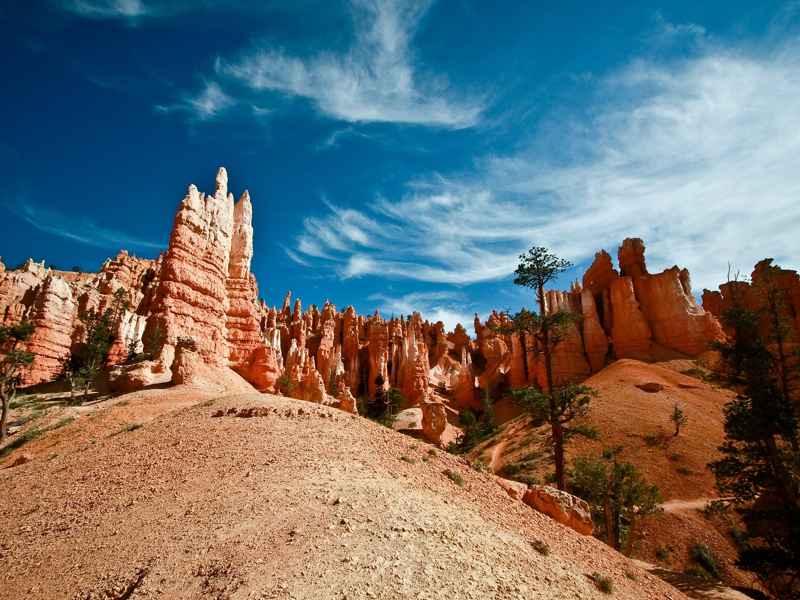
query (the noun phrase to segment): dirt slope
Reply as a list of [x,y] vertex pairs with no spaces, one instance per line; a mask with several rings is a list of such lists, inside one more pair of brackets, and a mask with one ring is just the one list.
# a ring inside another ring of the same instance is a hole
[[[717,455],[717,448],[723,438],[723,405],[732,397],[729,391],[717,388],[697,378],[680,373],[676,368],[688,368],[692,364],[684,360],[677,365],[650,364],[626,358],[613,363],[587,380],[585,384],[595,389],[599,395],[591,401],[591,412],[585,422],[598,430],[598,441],[577,437],[568,446],[568,459],[583,455],[599,454],[603,447],[624,446],[623,458],[636,464],[649,480],[658,485],[665,500],[715,497],[714,477],[705,465]],[[523,416],[507,423],[497,435],[480,446],[471,454],[471,458],[479,458],[500,472],[513,464],[534,475],[542,476],[553,469],[541,442],[545,430],[534,430]],[[688,419],[688,423],[678,437],[674,437],[670,415],[676,402],[682,407]]]
[[[598,430],[598,441],[576,437],[567,448],[568,462],[580,455],[598,455],[604,447],[624,446],[622,458],[636,465],[648,481],[658,486],[668,508],[683,506],[685,510],[669,510],[646,518],[632,552],[633,556],[678,571],[693,567],[689,549],[698,543],[708,546],[716,557],[725,581],[732,585],[754,586],[754,577],[735,568],[736,550],[733,534],[737,527],[734,516],[709,518],[701,513],[708,499],[718,497],[713,475],[706,465],[718,455],[717,448],[724,438],[722,409],[733,393],[682,372],[697,366],[685,359],[655,365],[625,358],[613,363],[586,381],[599,395],[591,401],[591,411],[585,422]],[[552,471],[552,461],[543,440],[548,428],[533,428],[523,415],[504,424],[499,433],[476,448],[468,457],[472,460],[479,459],[504,476],[521,479],[532,476],[541,480]],[[669,418],[676,402],[682,407],[689,421],[677,438],[673,436],[673,426]]]
[[[460,460],[366,420],[320,406],[272,396],[250,394],[202,402],[187,408],[185,391],[173,411],[165,410],[170,392],[161,391],[160,401],[151,395],[139,395],[79,419],[30,443],[24,450],[35,458],[29,463],[1,470],[0,550],[2,598],[351,598],[604,598],[587,576],[595,572],[612,579],[615,599],[685,599],[682,594],[593,539],[580,536],[506,496],[489,475],[472,470]],[[161,402],[161,413],[138,428],[120,429],[120,423],[154,402]],[[262,407],[262,417],[211,416],[218,408]],[[551,550],[545,557],[530,546],[533,540],[545,540]],[[447,468],[459,473],[465,482],[461,488],[442,472]]]

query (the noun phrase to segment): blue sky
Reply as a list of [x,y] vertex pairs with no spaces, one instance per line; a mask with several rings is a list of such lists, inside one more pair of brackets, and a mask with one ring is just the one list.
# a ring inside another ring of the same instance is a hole
[[0,4],[6,83],[1,99],[0,170],[5,191],[0,201],[1,255],[10,266],[31,255],[65,268],[93,269],[120,248],[151,258],[165,247],[175,209],[190,182],[209,193],[218,165],[227,166],[234,195],[248,188],[254,203],[255,253],[253,268],[267,303],[279,303],[288,288],[307,303],[353,304],[360,312],[407,313],[419,309],[427,318],[469,322],[473,313],[529,305],[529,294],[510,283],[517,255],[531,244],[544,245],[579,265],[559,283],[578,277],[600,247],[614,253],[624,236],[645,238],[651,271],[677,263],[691,270],[696,291],[725,279],[729,261],[746,273],[765,255],[797,268],[800,256],[800,2],[582,2],[326,0],[260,1],[34,0]]

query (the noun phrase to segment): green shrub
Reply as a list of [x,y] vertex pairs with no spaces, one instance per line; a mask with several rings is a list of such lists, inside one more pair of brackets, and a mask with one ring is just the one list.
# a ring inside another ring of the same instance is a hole
[[669,559],[670,551],[668,547],[664,545],[660,545],[655,552],[657,559],[661,561],[665,561]]
[[531,546],[541,555],[546,556],[550,554],[550,549],[547,543],[539,539],[535,539],[530,541]]
[[613,591],[613,581],[608,577],[596,572],[592,574],[591,578],[598,590],[605,594],[611,594]]
[[0,458],[5,457],[14,450],[39,437],[45,432],[45,430],[34,427],[22,433],[17,434],[12,441],[2,448],[0,450]]
[[478,472],[487,473],[491,472],[490,467],[483,460],[479,459],[474,459],[470,464],[471,467]]
[[728,510],[728,505],[724,501],[717,500],[707,503],[706,506],[701,510],[705,518],[710,519],[716,516],[721,516],[727,514]]
[[451,481],[460,487],[463,487],[465,482],[462,476],[456,471],[449,469],[445,469],[444,473]]
[[50,430],[54,430],[65,426],[73,422],[76,418],[69,416],[71,417],[66,417],[61,419],[53,425],[48,428]]
[[717,560],[712,551],[709,547],[703,544],[695,544],[690,550],[690,558],[700,566],[703,570],[714,578],[718,580],[722,578],[717,564]]

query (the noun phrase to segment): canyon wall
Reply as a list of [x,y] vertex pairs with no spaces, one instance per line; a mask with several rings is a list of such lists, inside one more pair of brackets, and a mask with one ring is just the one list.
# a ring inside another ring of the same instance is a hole
[[[356,411],[356,398],[382,401],[390,387],[399,390],[408,406],[425,406],[424,414],[445,414],[427,405],[482,410],[485,394],[498,397],[514,386],[546,383],[540,345],[529,335],[508,332],[509,317],[495,311],[483,322],[476,314],[473,339],[460,324],[449,334],[442,323],[430,323],[417,314],[385,320],[378,314],[359,316],[351,306],[340,311],[331,303],[306,308],[288,292],[281,307],[268,307],[259,297],[257,281],[250,270],[253,256],[253,204],[246,190],[237,203],[228,189],[228,172],[218,169],[214,194],[204,194],[191,184],[177,209],[167,250],[155,260],[136,258],[123,251],[103,264],[98,273],[76,273],[51,270],[31,260],[18,270],[7,270],[0,261],[0,316],[5,324],[27,319],[37,326],[28,348],[36,356],[25,383],[34,384],[58,378],[64,358],[84,340],[83,314],[112,308],[122,297],[125,305],[116,324],[117,337],[109,357],[112,387],[123,390],[172,381],[176,350],[188,350],[187,339],[203,364],[216,369],[232,369],[258,389]],[[567,329],[553,356],[553,374],[558,383],[581,380],[618,358],[658,359],[699,355],[724,334],[716,318],[694,301],[687,270],[674,267],[653,275],[647,271],[643,241],[627,238],[618,249],[618,270],[607,252],[600,251],[582,279],[568,291],[547,291],[546,311],[568,311],[579,317]],[[800,303],[796,274],[784,277],[791,302]],[[724,293],[707,296],[717,315],[726,298]],[[192,379],[184,370],[197,361],[182,357],[180,381]]]

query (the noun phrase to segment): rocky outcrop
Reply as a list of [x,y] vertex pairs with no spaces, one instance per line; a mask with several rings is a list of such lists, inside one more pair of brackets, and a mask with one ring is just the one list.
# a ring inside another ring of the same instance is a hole
[[786,329],[787,342],[800,341],[800,277],[796,271],[785,269],[773,264],[773,259],[767,258],[756,264],[749,281],[730,281],[719,286],[719,291],[704,290],[702,297],[703,305],[708,311],[721,318],[724,311],[737,305],[762,314],[761,330],[766,340],[773,337],[772,325],[766,311],[770,303],[774,301]]
[[[441,322],[429,323],[419,314],[385,320],[377,313],[360,317],[352,306],[339,311],[333,303],[306,307],[288,291],[280,306],[270,307],[260,300],[258,284],[250,269],[254,253],[253,204],[246,190],[235,204],[225,168],[218,169],[214,194],[205,195],[192,184],[177,209],[166,253],[153,260],[137,258],[124,251],[104,263],[98,273],[55,272],[29,259],[19,270],[0,269],[0,319],[4,323],[32,320],[37,329],[28,346],[35,356],[28,384],[56,378],[63,358],[83,340],[82,314],[117,307],[116,338],[108,358],[111,388],[125,391],[155,384],[187,381],[188,373],[227,373],[230,367],[260,391],[284,393],[300,399],[333,405],[354,413],[359,402],[384,398],[390,387],[400,392],[406,407],[419,407],[427,421],[427,438],[440,441],[461,410],[483,411],[485,398],[500,398],[511,388],[533,384],[546,386],[541,342],[525,331],[513,331],[508,315],[493,310],[484,323],[476,314],[474,340],[460,324],[449,334]],[[581,380],[617,358],[657,359],[665,350],[685,356],[697,356],[723,334],[716,318],[738,287],[731,283],[720,292],[704,295],[710,312],[695,303],[687,271],[675,267],[653,275],[646,268],[644,242],[634,237],[623,241],[618,252],[618,270],[607,252],[599,251],[580,283],[565,291],[547,291],[545,308],[550,315],[558,311],[574,314],[574,322],[565,328],[552,356],[555,384]],[[767,262],[754,272],[754,281],[777,272],[788,315],[797,322],[800,306],[796,272],[774,271]],[[196,353],[176,356],[180,338],[192,339]],[[758,292],[745,285],[741,290],[752,304],[758,304]]]
[[593,523],[590,508],[587,502],[568,493],[549,486],[539,485],[530,485],[523,497],[523,502],[538,511],[549,516],[556,521],[584,535],[591,535],[593,531]]
[[198,352],[205,362],[221,366],[227,364],[228,350],[226,322],[229,305],[226,285],[229,273],[229,263],[234,223],[234,197],[228,193],[228,177],[225,169],[220,167],[216,179],[216,189],[213,197],[202,194],[195,185],[190,185],[176,215],[167,252],[164,258],[154,316],[148,323],[148,329],[159,326],[164,330],[165,338],[160,357],[165,364],[171,364],[178,337],[185,336],[195,340]]
[[495,475],[495,479],[500,487],[506,491],[510,497],[516,500],[523,501],[525,495],[529,487],[524,483],[512,480],[505,479]]
[[31,319],[35,328],[27,345],[27,350],[35,356],[27,377],[27,382],[32,384],[56,379],[62,373],[64,360],[69,357],[72,342],[73,322],[76,307],[71,288],[62,278],[51,274],[47,276],[38,292]]
[[228,345],[228,360],[231,367],[242,374],[253,373],[254,353],[258,350],[261,359],[265,355],[260,349],[263,345],[261,326],[261,312],[258,302],[258,288],[256,280],[250,271],[253,249],[252,206],[249,194],[246,190],[234,207],[233,228],[226,283],[227,307],[225,323],[226,340]]
[[632,277],[624,276],[616,279],[611,283],[609,298],[612,308],[611,313],[612,325],[611,336],[615,358],[634,358],[646,360],[651,356],[652,348],[652,331],[637,299]]

